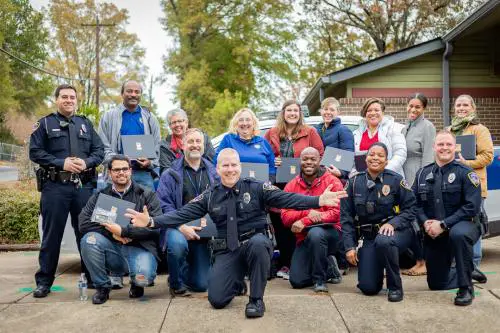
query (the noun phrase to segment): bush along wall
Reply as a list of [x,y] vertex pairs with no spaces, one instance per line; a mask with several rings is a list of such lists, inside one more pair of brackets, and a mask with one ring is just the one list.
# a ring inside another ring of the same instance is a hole
[[0,243],[30,243],[39,242],[38,223],[40,194],[35,190],[29,189],[9,188],[11,189],[0,189]]

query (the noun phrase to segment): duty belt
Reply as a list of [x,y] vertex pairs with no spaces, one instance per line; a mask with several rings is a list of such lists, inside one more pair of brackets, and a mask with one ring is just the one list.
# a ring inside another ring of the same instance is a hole
[[67,171],[61,170],[57,170],[53,167],[49,167],[51,168],[46,169],[47,175],[47,179],[48,179],[54,182],[60,182],[64,184],[71,183],[78,185],[84,184],[92,181],[95,176],[95,169],[88,169],[79,174],[73,173]]
[[356,227],[358,237],[362,237],[369,240],[374,239],[377,235],[382,225],[386,224],[389,221],[394,217],[390,216],[380,221],[380,223],[358,224]]

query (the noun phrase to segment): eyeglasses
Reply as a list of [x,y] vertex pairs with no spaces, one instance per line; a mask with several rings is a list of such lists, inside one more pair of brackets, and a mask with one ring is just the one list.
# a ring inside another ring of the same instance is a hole
[[173,121],[168,124],[172,125],[181,124],[185,122],[185,119],[181,119],[179,120]]
[[122,168],[112,168],[111,171],[117,173],[124,172],[124,173],[130,170],[130,168],[128,167],[124,167]]

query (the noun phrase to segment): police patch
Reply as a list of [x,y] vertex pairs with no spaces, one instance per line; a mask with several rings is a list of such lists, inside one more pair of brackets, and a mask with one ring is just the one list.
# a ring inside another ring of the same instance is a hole
[[408,190],[411,191],[411,188],[406,180],[401,180],[400,184],[403,188]]
[[191,200],[190,203],[193,202],[197,202],[202,200],[204,196],[204,193],[201,194]]
[[480,179],[478,175],[474,172],[469,172],[467,175],[467,176],[471,182],[475,187],[478,187],[480,184]]
[[279,188],[274,185],[273,186],[271,182],[267,182],[263,183],[263,190],[266,191],[270,191],[279,190]]
[[38,121],[34,123],[32,127],[32,132],[36,131],[39,127],[40,126],[40,122]]

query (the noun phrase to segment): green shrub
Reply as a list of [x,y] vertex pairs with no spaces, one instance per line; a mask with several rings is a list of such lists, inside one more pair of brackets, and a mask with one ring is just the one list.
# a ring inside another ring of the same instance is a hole
[[39,241],[38,224],[39,206],[40,194],[33,189],[13,188],[7,189],[0,189],[0,243],[31,243]]

